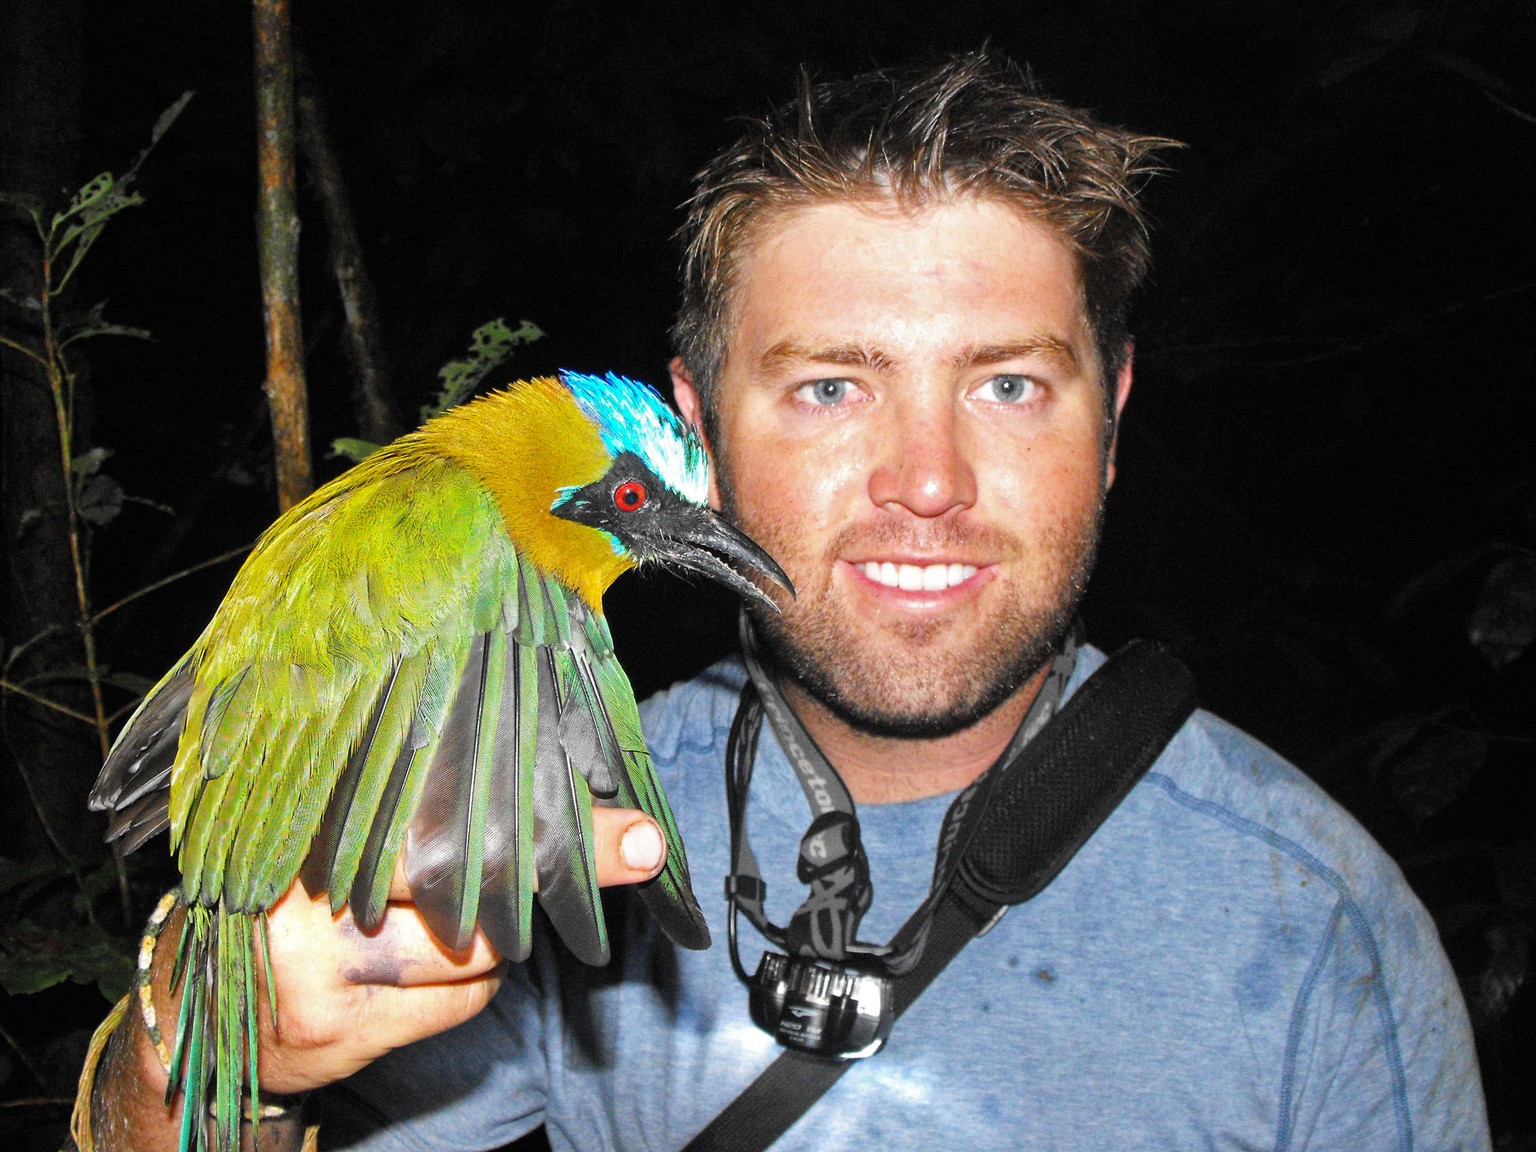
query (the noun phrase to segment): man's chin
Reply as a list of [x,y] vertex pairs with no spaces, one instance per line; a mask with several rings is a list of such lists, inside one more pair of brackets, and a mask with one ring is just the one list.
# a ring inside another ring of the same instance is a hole
[[949,736],[973,726],[1003,704],[1017,688],[1002,691],[996,698],[960,701],[942,710],[934,709],[931,702],[908,711],[862,707],[856,704],[820,693],[813,692],[819,702],[853,730],[869,736],[904,739],[935,739]]
[[899,652],[881,652],[878,659],[872,658],[872,646],[850,639],[825,651],[791,642],[771,623],[760,629],[770,660],[816,702],[852,729],[872,736],[931,740],[970,728],[1009,700],[1052,655],[1062,633],[1052,630],[1048,635],[988,651],[968,649],[962,653],[901,645]]

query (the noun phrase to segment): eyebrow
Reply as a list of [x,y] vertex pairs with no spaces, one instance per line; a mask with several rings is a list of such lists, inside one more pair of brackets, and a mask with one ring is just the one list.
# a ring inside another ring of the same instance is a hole
[[[899,361],[873,346],[857,343],[836,343],[812,346],[787,339],[773,344],[760,357],[760,368],[770,371],[795,364],[812,363],[861,368],[878,372],[886,372],[899,365]],[[1071,371],[1079,366],[1078,356],[1069,344],[1053,336],[1043,335],[1006,343],[974,345],[963,349],[952,358],[952,364],[959,369],[995,364],[1017,359],[1042,358],[1056,363]]]
[[1008,343],[980,345],[965,349],[954,358],[954,365],[959,368],[994,364],[1017,359],[1041,358],[1056,362],[1065,369],[1076,369],[1079,365],[1078,356],[1069,344],[1053,336],[1045,335]]
[[766,350],[760,358],[760,366],[767,371],[798,363],[816,363],[863,368],[879,372],[887,371],[899,363],[875,347],[856,343],[837,343],[825,345],[809,346],[787,338],[776,343]]

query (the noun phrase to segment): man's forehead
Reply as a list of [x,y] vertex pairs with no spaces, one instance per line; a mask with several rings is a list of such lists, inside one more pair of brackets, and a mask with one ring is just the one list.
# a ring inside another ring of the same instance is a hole
[[771,246],[805,219],[819,215],[831,215],[896,224],[917,224],[945,212],[993,211],[1045,236],[1058,243],[1076,268],[1080,262],[1076,246],[1035,202],[1026,197],[1012,197],[984,190],[941,190],[920,199],[904,198],[878,191],[861,192],[844,196],[828,195],[811,196],[759,207],[740,234],[736,244],[736,264],[744,262],[760,251]]
[[906,355],[891,317],[926,326],[940,312],[955,320],[941,350],[930,343],[928,360],[938,355],[959,368],[1021,359],[1045,360],[1068,372],[1095,359],[1078,257],[1051,226],[998,196],[963,195],[918,205],[900,205],[891,198],[830,198],[775,208],[740,249],[727,326],[727,360],[768,371],[806,362],[890,372],[902,366]]

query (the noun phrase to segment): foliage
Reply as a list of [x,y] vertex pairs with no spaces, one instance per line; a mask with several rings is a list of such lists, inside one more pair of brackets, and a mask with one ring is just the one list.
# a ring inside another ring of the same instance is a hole
[[[532,321],[523,320],[516,329],[509,328],[503,318],[496,318],[472,332],[468,356],[448,362],[439,372],[440,387],[433,402],[423,406],[419,417],[423,423],[468,400],[490,373],[510,359],[518,346],[529,344],[545,335]],[[332,440],[331,455],[359,462],[381,446],[370,441],[348,437]]]
[[[32,296],[6,291],[9,303],[36,315],[38,336],[34,344],[0,336],[5,345],[40,366],[46,376],[54,406],[70,544],[69,562],[74,572],[86,677],[95,706],[94,724],[104,750],[108,735],[108,719],[101,694],[107,671],[97,661],[94,623],[89,595],[90,529],[111,523],[121,510],[126,497],[120,484],[101,469],[111,452],[103,447],[83,448],[76,433],[76,373],[68,350],[80,341],[110,335],[148,338],[145,330],[106,321],[104,302],[80,311],[61,310],[60,302],[81,264],[114,216],[144,202],[133,186],[142,164],[193,97],[187,91],[157,118],[148,144],[120,176],[105,171],[84,184],[65,208],[45,220],[45,207],[26,198],[0,193],[0,200],[31,218],[39,246],[41,277]],[[17,689],[46,705],[50,702],[32,692],[33,685],[5,683],[6,695]],[[33,641],[29,638],[6,655],[8,672],[18,652]]]
[[1385,785],[1412,825],[1411,848],[1398,854],[1405,871],[1426,898],[1457,969],[1474,1027],[1488,1052],[1498,1054],[1505,1029],[1520,1025],[1509,1016],[1532,973],[1532,946],[1536,941],[1536,836],[1524,821],[1472,816],[1483,794],[1519,796],[1512,777],[1529,777],[1536,726],[1530,711],[1531,656],[1536,635],[1536,552],[1503,543],[1436,565],[1406,588],[1390,607],[1401,621],[1449,616],[1460,618],[1462,641],[1485,664],[1484,674],[1465,679],[1470,688],[1461,701],[1398,717],[1369,734],[1376,746],[1366,762],[1373,779]]
[[[44,369],[55,403],[60,469],[65,488],[71,555],[59,560],[74,567],[83,653],[79,663],[12,678],[11,671],[36,640],[27,639],[5,652],[4,704],[19,696],[96,730],[104,754],[112,722],[141,698],[153,681],[114,670],[98,658],[95,641],[100,620],[126,602],[206,566],[201,563],[159,581],[100,611],[93,609],[89,592],[92,533],[116,520],[127,502],[137,500],[175,516],[174,510],[130,495],[106,469],[114,449],[82,443],[75,419],[77,372],[70,350],[82,341],[101,336],[149,337],[147,330],[107,320],[104,301],[73,311],[60,303],[87,255],[114,216],[144,202],[134,185],[142,163],[192,97],[189,92],[158,117],[148,146],[120,176],[106,171],[86,183],[62,210],[48,217],[42,204],[0,193],[0,200],[31,219],[39,247],[42,276],[33,295],[3,291],[5,302],[34,316],[37,336],[34,345],[0,336],[0,340]],[[94,987],[107,1002],[114,1002],[130,988],[140,927],[135,910],[155,895],[157,865],[142,854],[126,861],[114,853],[94,865],[81,865],[54,839],[55,851],[24,859],[0,858],[0,986],[8,997],[35,997],[68,983]],[[474,330],[467,355],[442,367],[435,401],[421,409],[423,421],[467,399],[518,348],[542,337],[540,329],[526,319],[514,329],[498,318]],[[82,1031],[62,1031],[29,1055],[0,1027],[33,1080],[46,1091],[53,1079],[45,1065],[77,1066]],[[83,680],[91,687],[95,714],[81,714],[49,696],[49,686]],[[336,451],[359,459],[377,446],[356,440],[337,440]],[[128,699],[116,712],[108,713],[103,689],[114,689]],[[61,814],[45,812],[39,802],[36,813],[45,828]],[[0,1080],[14,1065],[0,1051]],[[34,509],[23,523],[42,515]]]
[[[4,301],[31,320],[18,337],[0,336],[0,342],[38,368],[51,397],[69,554],[52,559],[73,574],[81,654],[75,663],[20,673],[25,658],[43,636],[26,637],[5,647],[0,707],[8,709],[18,697],[92,731],[104,752],[113,718],[107,709],[107,690],[136,698],[146,685],[141,677],[116,673],[98,656],[98,613],[90,595],[92,545],[95,531],[115,521],[130,497],[104,466],[112,456],[110,448],[84,444],[78,421],[79,390],[75,352],[81,342],[108,335],[147,339],[146,330],[108,320],[104,301],[79,310],[68,305],[68,290],[106,226],[127,209],[144,203],[134,186],[142,164],[192,98],[188,92],[159,115],[147,145],[121,175],[105,171],[82,186],[62,209],[49,215],[44,205],[24,197],[0,193],[0,201],[30,220],[37,244],[39,277],[31,292],[5,290]],[[67,982],[92,986],[109,1002],[125,994],[131,978],[137,931],[135,880],[115,850],[90,863],[74,858],[54,829],[69,814],[47,811],[21,759],[12,759],[52,849],[28,859],[0,859],[0,986],[10,998],[36,996]],[[78,1063],[81,1032],[62,1023],[30,1053],[5,1028],[0,1030],[32,1080],[44,1091],[55,1090],[57,1072]],[[83,681],[90,688],[91,714],[81,713],[58,697],[58,688]],[[23,532],[45,514],[34,507],[20,516]]]

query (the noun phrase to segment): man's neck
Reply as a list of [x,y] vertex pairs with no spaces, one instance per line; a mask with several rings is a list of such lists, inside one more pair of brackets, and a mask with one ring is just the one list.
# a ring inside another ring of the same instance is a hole
[[879,737],[852,727],[792,680],[781,681],[780,688],[807,730],[843,780],[854,800],[861,804],[897,803],[938,795],[965,787],[987,770],[1004,752],[1043,684],[1051,666],[1048,660],[1023,686],[997,708],[971,726],[945,736],[929,738]]

